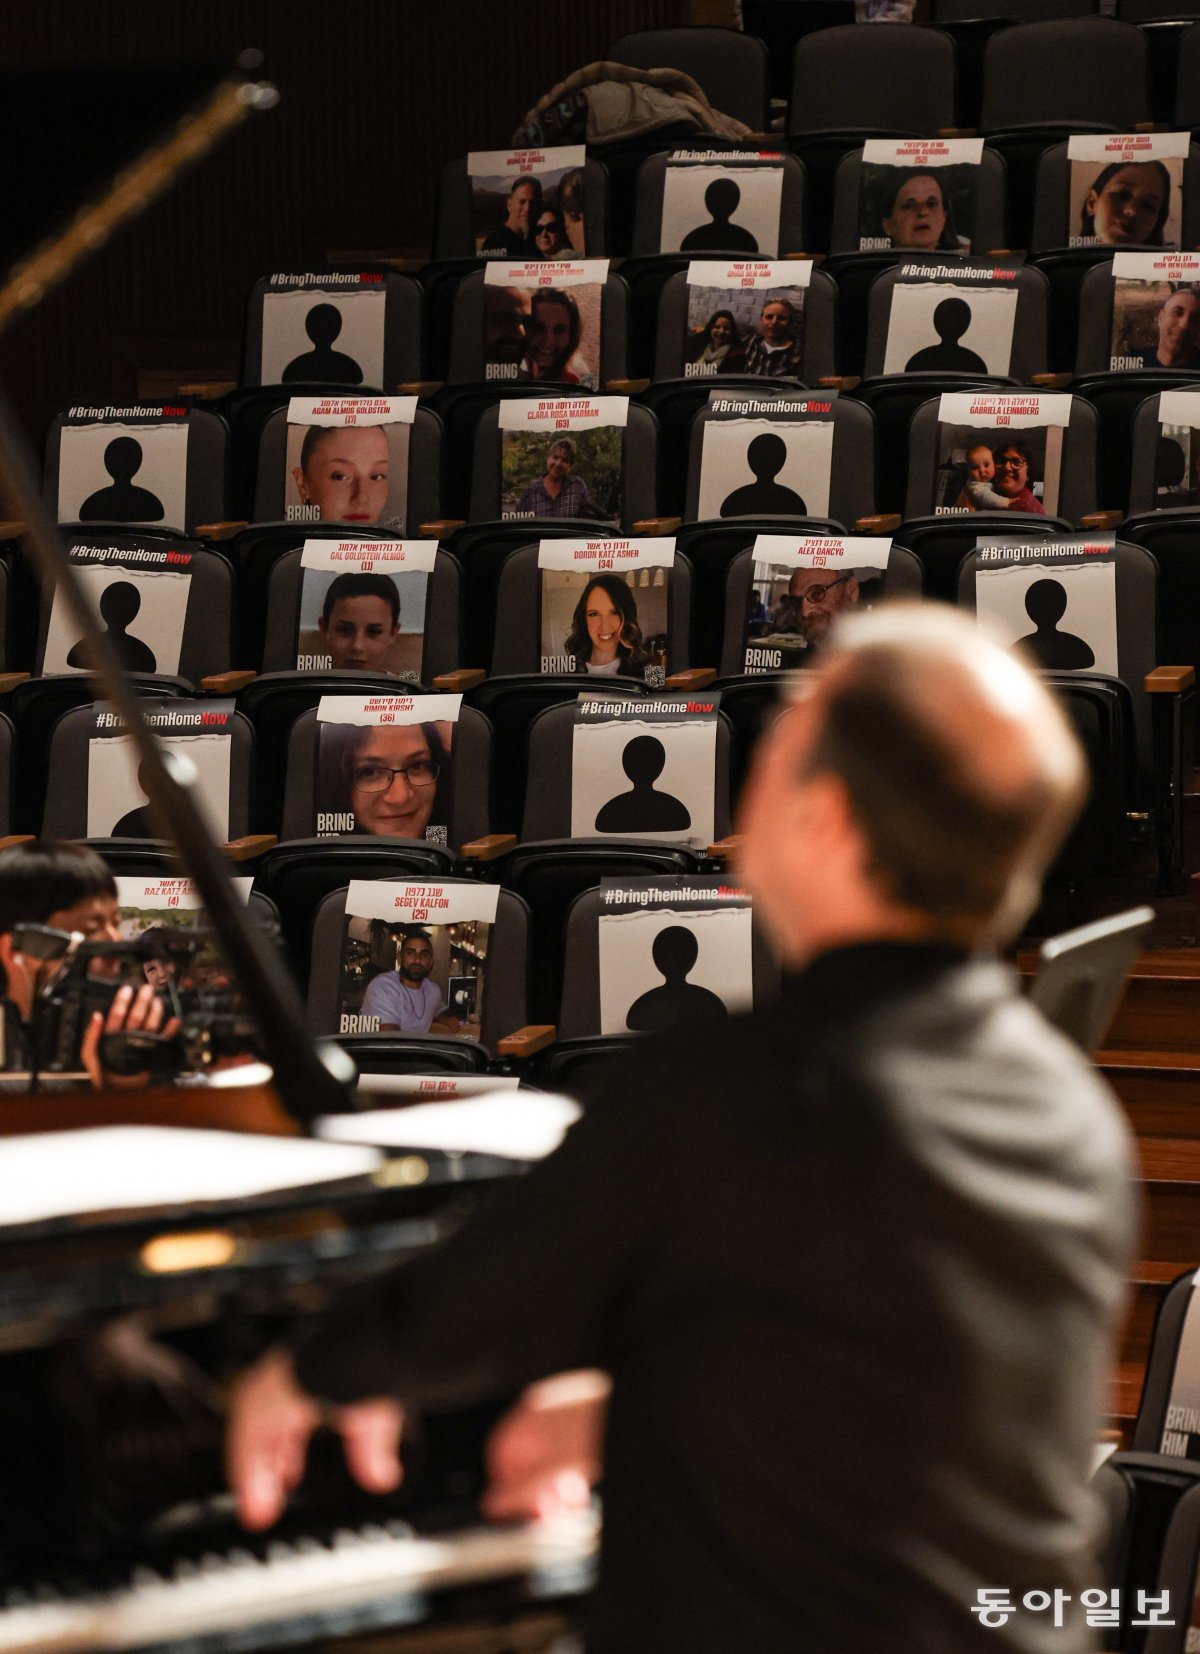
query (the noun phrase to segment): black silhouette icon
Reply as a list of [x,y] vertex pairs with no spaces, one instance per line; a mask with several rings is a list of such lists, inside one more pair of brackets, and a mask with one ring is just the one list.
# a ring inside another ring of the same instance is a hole
[[[146,806],[142,805],[128,812],[115,823],[110,836],[114,837],[151,838],[157,836]],[[150,791],[149,780],[144,763],[138,769],[138,785],[148,798]]]
[[775,481],[787,458],[787,448],[783,438],[776,433],[762,433],[752,439],[746,452],[746,461],[756,480],[733,491],[721,504],[720,517],[767,514],[778,515],[807,515],[807,506],[803,498],[793,490]]
[[1160,437],[1157,444],[1155,471],[1156,489],[1160,492],[1179,492],[1187,474],[1187,458],[1181,445],[1172,438]]
[[103,465],[112,480],[110,486],[98,490],[87,497],[79,509],[78,521],[105,520],[131,522],[148,522],[162,520],[164,513],[163,503],[151,491],[134,485],[132,480],[142,465],[144,457],[142,445],[135,437],[121,436],[109,442],[104,450]]
[[690,813],[684,804],[672,795],[654,790],[654,785],[666,763],[666,752],[662,743],[657,737],[642,735],[629,740],[622,754],[622,767],[633,788],[618,795],[602,806],[596,818],[596,831],[602,833],[631,833],[682,830],[692,825]]
[[687,234],[681,242],[681,251],[733,251],[758,252],[758,242],[754,235],[743,227],[730,222],[741,201],[741,188],[732,178],[715,178],[705,190],[704,203],[712,222],[698,226]]
[[314,348],[295,357],[283,370],[281,382],[326,382],[357,385],[363,382],[362,369],[352,356],[331,348],[342,330],[343,318],[339,308],[327,302],[314,305],[305,317],[305,330]]
[[[136,585],[127,580],[117,580],[103,590],[99,599],[99,612],[105,624],[108,641],[117,652],[123,666],[129,671],[154,672],[158,669],[156,656],[148,645],[140,639],[129,635],[128,629],[141,609],[141,596]],[[67,656],[67,666],[88,669],[91,663],[83,639],[72,646]]]
[[695,934],[685,926],[673,925],[660,930],[652,945],[652,961],[664,978],[663,984],[640,995],[629,1009],[625,1023],[631,1031],[650,1032],[672,1026],[681,1021],[712,1017],[726,1018],[728,1009],[718,995],[703,987],[687,982],[686,978],[697,962],[699,947]]
[[1095,666],[1095,654],[1085,640],[1073,634],[1056,630],[1066,610],[1068,600],[1066,590],[1058,580],[1044,577],[1031,584],[1025,596],[1026,611],[1037,631],[1020,639],[1015,646],[1030,651],[1041,666],[1048,669],[1083,670]]
[[940,341],[937,345],[925,347],[913,355],[906,364],[906,371],[944,371],[974,373],[987,373],[987,365],[978,354],[961,345],[960,341],[972,323],[971,305],[965,300],[956,296],[941,300],[933,312],[932,323]]

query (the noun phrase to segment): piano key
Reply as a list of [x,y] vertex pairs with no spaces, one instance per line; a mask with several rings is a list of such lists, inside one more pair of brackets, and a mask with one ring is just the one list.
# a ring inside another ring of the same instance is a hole
[[155,1648],[173,1642],[231,1638],[230,1646],[253,1647],[255,1629],[301,1621],[344,1619],[348,1611],[384,1623],[406,1623],[423,1616],[423,1594],[453,1586],[580,1569],[594,1555],[598,1522],[590,1512],[557,1521],[505,1528],[481,1526],[432,1539],[392,1533],[375,1523],[365,1530],[340,1530],[333,1550],[302,1550],[272,1542],[265,1562],[245,1562],[210,1570],[191,1569],[167,1579],[139,1568],[137,1582],[105,1595],[69,1602],[46,1602],[0,1611],[0,1654],[70,1654]]

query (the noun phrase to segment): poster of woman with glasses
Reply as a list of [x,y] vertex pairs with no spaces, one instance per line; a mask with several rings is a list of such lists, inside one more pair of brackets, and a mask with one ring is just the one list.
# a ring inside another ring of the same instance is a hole
[[462,697],[458,695],[323,697],[318,710],[318,745],[316,817],[318,835],[363,834],[392,836],[448,844],[453,812],[455,731]]

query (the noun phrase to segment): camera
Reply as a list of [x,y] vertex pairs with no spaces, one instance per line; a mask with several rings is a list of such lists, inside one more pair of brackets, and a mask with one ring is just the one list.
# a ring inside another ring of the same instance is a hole
[[13,947],[33,959],[59,965],[35,999],[29,1028],[30,1066],[35,1074],[76,1074],[82,1070],[81,1044],[95,1012],[107,1016],[118,990],[153,985],[163,1007],[159,1033],[137,1029],[103,1033],[98,1046],[102,1068],[117,1076],[147,1075],[153,1081],[166,1084],[185,1074],[202,1073],[224,1059],[261,1055],[256,1026],[242,1008],[240,994],[216,952],[211,931],[198,927],[159,927],[128,940],[88,942],[79,936],[37,924],[14,928]]

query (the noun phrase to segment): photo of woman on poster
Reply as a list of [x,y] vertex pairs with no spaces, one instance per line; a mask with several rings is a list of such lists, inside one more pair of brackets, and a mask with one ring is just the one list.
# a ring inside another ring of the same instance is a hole
[[1171,177],[1162,161],[1150,160],[1142,162],[1106,165],[1089,186],[1080,215],[1080,236],[1086,241],[1118,246],[1163,246],[1163,230],[1171,208]]
[[566,652],[574,661],[576,671],[595,677],[628,676],[644,678],[651,657],[644,643],[634,592],[620,575],[603,572],[595,576],[584,589],[576,606],[566,644]]
[[965,478],[961,491],[953,503],[955,508],[969,511],[1005,509],[1045,515],[1045,506],[1032,490],[1031,484],[1034,479],[1035,457],[1031,446],[1020,437],[1009,436],[990,445],[983,441],[968,447],[965,457]]
[[524,352],[518,368],[518,378],[538,381],[545,380],[595,389],[596,373],[579,352],[582,327],[579,306],[569,289],[537,289],[531,296],[529,315],[525,330]]
[[354,832],[445,842],[452,817],[454,777],[453,751],[454,723],[446,720],[389,725],[322,725],[320,738],[318,811],[354,815]]
[[381,425],[343,426],[309,425],[292,475],[302,505],[318,507],[319,520],[354,523],[378,523],[388,503],[390,456],[387,429]]
[[721,372],[741,372],[744,364],[744,354],[735,317],[729,309],[719,309],[713,313],[703,327],[690,333],[685,341],[683,354],[685,364],[690,365],[695,376],[704,376]]
[[537,256],[544,259],[554,259],[569,255],[570,249],[566,228],[560,213],[544,206],[535,220],[532,239]]
[[[887,179],[877,197],[878,225],[869,232],[873,239],[887,237],[893,247],[929,250],[960,250],[970,242],[956,233],[952,203],[947,200],[942,183],[935,171],[911,170],[900,174],[898,179]],[[880,169],[894,175],[899,168]]]

